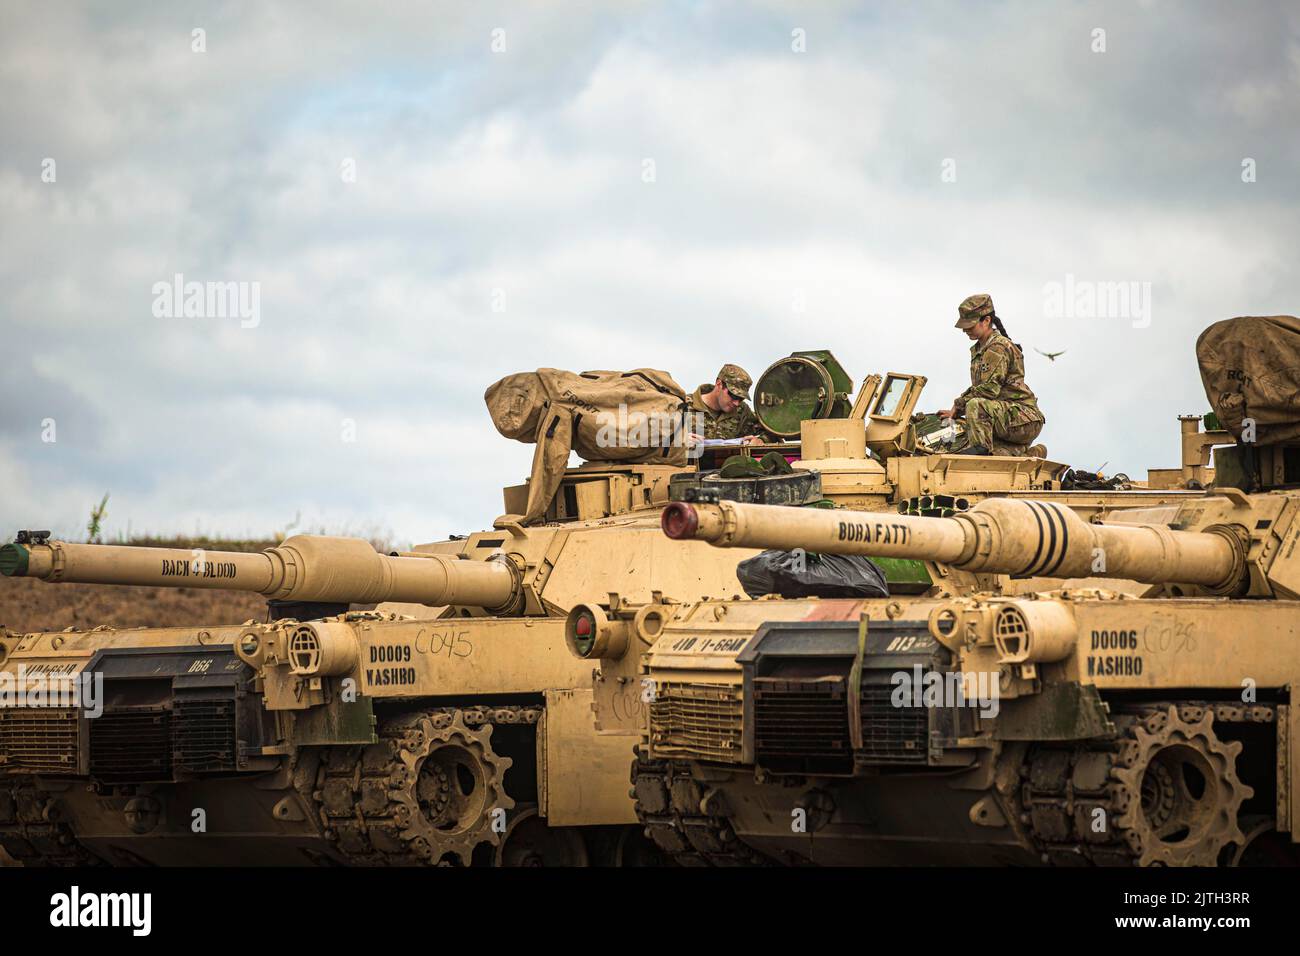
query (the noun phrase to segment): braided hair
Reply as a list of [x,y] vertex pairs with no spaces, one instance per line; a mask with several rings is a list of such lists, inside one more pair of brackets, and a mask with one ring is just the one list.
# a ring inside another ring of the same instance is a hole
[[[999,333],[1010,340],[1009,336],[999,316],[994,312],[989,314],[990,320]],[[1022,355],[1024,349],[1017,343],[1011,342]]]

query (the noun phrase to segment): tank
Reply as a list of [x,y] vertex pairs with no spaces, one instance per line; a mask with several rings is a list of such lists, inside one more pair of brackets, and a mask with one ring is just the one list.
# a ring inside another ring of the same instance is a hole
[[[41,687],[40,705],[10,696],[0,705],[0,845],[11,858],[31,863],[469,865],[638,864],[662,861],[661,841],[649,839],[628,788],[627,767],[650,707],[633,652],[691,607],[769,609],[772,602],[744,602],[734,566],[755,549],[728,550],[661,533],[661,517],[671,502],[672,479],[717,464],[707,459],[696,465],[595,461],[565,470],[548,495],[531,495],[530,482],[504,489],[504,513],[488,529],[385,556],[360,539],[298,535],[260,554],[77,544],[27,530],[0,550],[0,573],[47,581],[244,590],[266,596],[267,620],[177,628],[96,629],[22,634],[0,629],[0,693]],[[869,376],[845,417],[804,421],[800,442],[746,449],[753,456],[778,448],[817,490],[825,514],[966,511],[989,499],[1041,498],[1088,521],[1125,506],[1168,507],[1206,495],[1196,490],[1069,491],[1066,465],[1046,460],[929,454],[917,448],[912,417],[925,377],[891,373]],[[930,601],[978,591],[1015,595],[1036,583],[987,568],[964,569],[924,557],[899,559],[889,568],[893,590]],[[821,368],[830,353],[812,352]]]
[[[1037,591],[904,594],[873,600],[766,599],[699,602],[674,608],[618,660],[635,659],[648,702],[632,779],[639,817],[659,847],[683,864],[1282,865],[1300,863],[1300,713],[1294,695],[1300,684],[1300,423],[1297,413],[1300,322],[1290,317],[1236,319],[1210,327],[1197,343],[1202,375],[1216,419],[1208,433],[1182,422],[1184,470],[1170,484],[1216,483],[1205,495],[1157,507],[1120,508],[1088,518],[1048,498],[989,497],[950,517],[850,513],[730,502],[670,504],[661,518],[666,536],[729,548],[765,548],[931,562],[960,572],[1035,578]],[[1216,471],[1207,473],[1206,447],[1227,440],[1236,444],[1216,453]],[[1088,587],[1065,581],[1088,575]]]

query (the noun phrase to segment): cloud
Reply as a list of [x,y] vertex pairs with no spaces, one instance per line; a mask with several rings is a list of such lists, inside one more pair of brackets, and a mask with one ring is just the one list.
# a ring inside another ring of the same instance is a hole
[[[625,4],[594,14],[580,4],[393,4],[374,9],[336,2],[300,7],[7,5],[1,38],[0,317],[9,364],[0,389],[0,528],[47,526],[75,535],[98,496],[110,490],[109,528],[263,534],[300,514],[309,526],[384,527],[407,543],[486,526],[502,509],[499,487],[523,481],[532,449],[496,435],[480,398],[491,381],[519,369],[660,366],[690,389],[731,360],[756,373],[789,351],[830,347],[854,377],[901,369],[930,377],[924,405],[943,407],[967,382],[966,342],[951,327],[957,301],[976,290],[993,293],[1050,419],[1042,437],[1058,460],[1141,473],[1177,463],[1176,414],[1205,410],[1191,347],[1200,328],[1228,315],[1296,312],[1300,286],[1293,262],[1300,221],[1300,13],[1282,5],[1076,3],[1046,11],[1037,4]],[[180,273],[188,280],[259,283],[262,321],[154,317],[152,285]],[[1150,282],[1153,321],[1050,318],[1045,286],[1065,279]],[[41,442],[43,419],[58,421],[58,443]],[[192,29],[206,30],[207,53],[191,52]],[[56,159],[57,182],[41,181],[44,158]],[[1255,160],[1257,181],[1242,182],[1243,159]],[[806,53],[791,50],[793,29],[804,30]],[[1106,52],[1093,53],[1095,29],[1106,29]],[[1051,365],[1032,348],[1068,351]],[[491,52],[495,29],[504,30],[505,52]]]

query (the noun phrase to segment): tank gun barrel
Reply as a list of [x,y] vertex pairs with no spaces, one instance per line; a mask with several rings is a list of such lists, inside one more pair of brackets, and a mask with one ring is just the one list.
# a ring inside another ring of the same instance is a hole
[[33,577],[50,582],[226,589],[256,592],[278,600],[339,603],[409,602],[433,605],[456,604],[494,608],[509,604],[518,590],[517,576],[508,560],[469,561],[445,555],[391,556],[379,554],[363,539],[298,534],[261,553],[230,552],[36,541],[4,545],[0,550],[0,574]]
[[1150,583],[1181,582],[1224,593],[1235,588],[1245,575],[1242,537],[1233,526],[1221,526],[1199,531],[1175,531],[1159,526],[1090,525],[1070,509],[1056,503],[992,497],[955,516],[941,518],[757,505],[723,501],[716,504],[671,503],[660,520],[665,534],[674,539],[701,539],[723,547],[762,548],[930,560],[967,571],[1059,578],[1107,577]]

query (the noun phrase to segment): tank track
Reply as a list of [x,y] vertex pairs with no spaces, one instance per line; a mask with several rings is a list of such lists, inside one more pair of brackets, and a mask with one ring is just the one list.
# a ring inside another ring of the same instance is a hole
[[[1130,866],[1172,862],[1154,843],[1142,815],[1144,747],[1177,730],[1179,741],[1198,736],[1210,742],[1208,749],[1222,755],[1223,782],[1231,798],[1231,823],[1220,839],[1234,843],[1241,834],[1236,822],[1236,810],[1252,790],[1236,779],[1233,765],[1240,745],[1219,743],[1210,729],[1214,723],[1271,722],[1277,718],[1274,707],[1223,703],[1163,702],[1119,709],[1113,718],[1119,736],[1083,745],[1041,745],[1032,749],[1021,769],[1021,821],[1027,825],[1045,864],[1071,866]],[[1100,817],[1107,825],[1098,832],[1096,822]],[[1213,865],[1214,860],[1198,860],[1199,865]]]
[[466,866],[476,843],[499,841],[486,818],[464,836],[442,840],[442,833],[430,827],[421,815],[421,803],[427,796],[419,787],[419,764],[435,743],[451,741],[475,749],[483,765],[491,769],[491,778],[484,781],[493,791],[497,804],[507,809],[514,804],[504,793],[500,779],[512,761],[493,752],[488,741],[494,724],[536,724],[544,709],[539,706],[462,707],[426,708],[386,720],[380,725],[377,744],[324,747],[312,795],[323,835],[350,864],[368,866],[416,866],[439,865],[449,853]]
[[636,814],[648,837],[677,865],[695,867],[726,867],[768,865],[773,861],[742,843],[737,837],[720,801],[713,799],[706,806],[706,793],[691,776],[687,766],[645,759],[637,747],[637,757],[632,766],[631,781]]
[[102,865],[101,861],[78,843],[70,825],[61,820],[57,795],[38,789],[34,778],[19,778],[6,782],[0,782],[0,844],[14,861],[25,866],[44,866],[57,867]]

